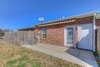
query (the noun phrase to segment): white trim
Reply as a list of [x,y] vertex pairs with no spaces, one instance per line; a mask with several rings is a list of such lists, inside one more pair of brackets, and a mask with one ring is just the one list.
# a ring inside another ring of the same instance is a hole
[[93,17],[93,51],[97,50],[96,49],[95,44],[96,46],[95,41],[96,43],[95,39],[95,35],[96,25],[96,12]]
[[66,35],[67,30],[66,32],[66,27],[64,27],[64,46],[66,46],[66,37],[67,33]]
[[[76,34],[75,33],[75,29],[76,25],[72,25],[70,26],[65,26],[64,29],[64,46],[67,46],[66,42],[67,44],[67,28],[73,28],[73,34]],[[74,43],[72,44],[73,46],[74,48]],[[73,35],[73,36],[74,36],[75,35]]]
[[[64,46],[67,46],[67,38],[66,37],[67,37],[67,30],[65,29],[72,27],[74,28],[74,33],[75,33],[75,27],[79,27],[79,25],[87,25],[87,24],[78,24],[78,25],[71,25],[71,26],[66,26],[64,27]],[[92,29],[93,31],[92,32],[93,32],[93,34],[92,33],[93,37],[92,37],[93,39],[92,40],[94,41],[92,43],[93,45],[92,45],[92,50],[95,51],[95,32],[94,32],[94,24],[93,23],[89,23],[89,24],[92,24],[93,27],[92,27],[93,29]],[[76,45],[73,43],[73,45]],[[74,47],[75,47],[75,46]]]

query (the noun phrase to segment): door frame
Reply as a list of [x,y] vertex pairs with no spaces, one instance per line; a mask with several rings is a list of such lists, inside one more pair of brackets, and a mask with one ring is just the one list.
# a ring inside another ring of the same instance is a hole
[[[67,29],[69,28],[73,28],[73,40],[74,42],[75,37],[75,33],[77,25],[76,27],[76,25],[73,25],[69,26],[65,26],[64,29],[64,46],[69,47],[71,46],[68,46],[67,41]],[[72,46],[70,47],[74,47],[74,43],[73,41]]]

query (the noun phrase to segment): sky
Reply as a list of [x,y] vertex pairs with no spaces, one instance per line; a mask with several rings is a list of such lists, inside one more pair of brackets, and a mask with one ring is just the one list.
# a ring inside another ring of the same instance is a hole
[[39,21],[39,17],[44,17],[45,22],[46,21],[49,21],[55,19],[60,18],[64,16],[66,17],[71,16],[78,15],[83,13],[92,12],[99,12],[100,10],[100,0],[0,0],[0,28],[5,29],[11,29],[15,30],[21,28],[31,27],[35,25],[40,23]]

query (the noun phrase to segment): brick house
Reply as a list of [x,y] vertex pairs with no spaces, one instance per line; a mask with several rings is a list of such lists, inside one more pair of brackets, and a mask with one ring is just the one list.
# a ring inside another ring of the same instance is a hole
[[40,38],[40,42],[43,43],[48,44],[61,46],[66,47],[71,47],[83,49],[94,51],[96,50],[95,39],[95,32],[96,28],[98,28],[100,24],[100,14],[98,13],[93,13],[89,14],[84,14],[79,16],[75,16],[64,19],[57,20],[51,21],[47,22],[49,23],[40,24],[36,26],[36,29],[40,30],[39,33],[41,33]]

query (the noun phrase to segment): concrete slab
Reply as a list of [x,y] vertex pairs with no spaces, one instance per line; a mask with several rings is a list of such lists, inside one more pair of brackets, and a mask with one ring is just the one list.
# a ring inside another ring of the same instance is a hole
[[68,49],[70,50],[66,50],[66,52],[74,56],[87,63],[93,66],[93,67],[97,67],[98,66],[95,58],[92,52],[90,51],[83,50],[75,49]]
[[93,52],[86,51],[75,49],[68,48],[55,46],[51,45],[47,45],[40,44],[36,45],[32,45],[34,46],[30,45],[23,45],[23,47],[29,48],[34,50],[42,52],[52,56],[57,57],[64,60],[78,64],[82,66],[83,67],[98,67],[98,66],[94,57],[92,53]]

